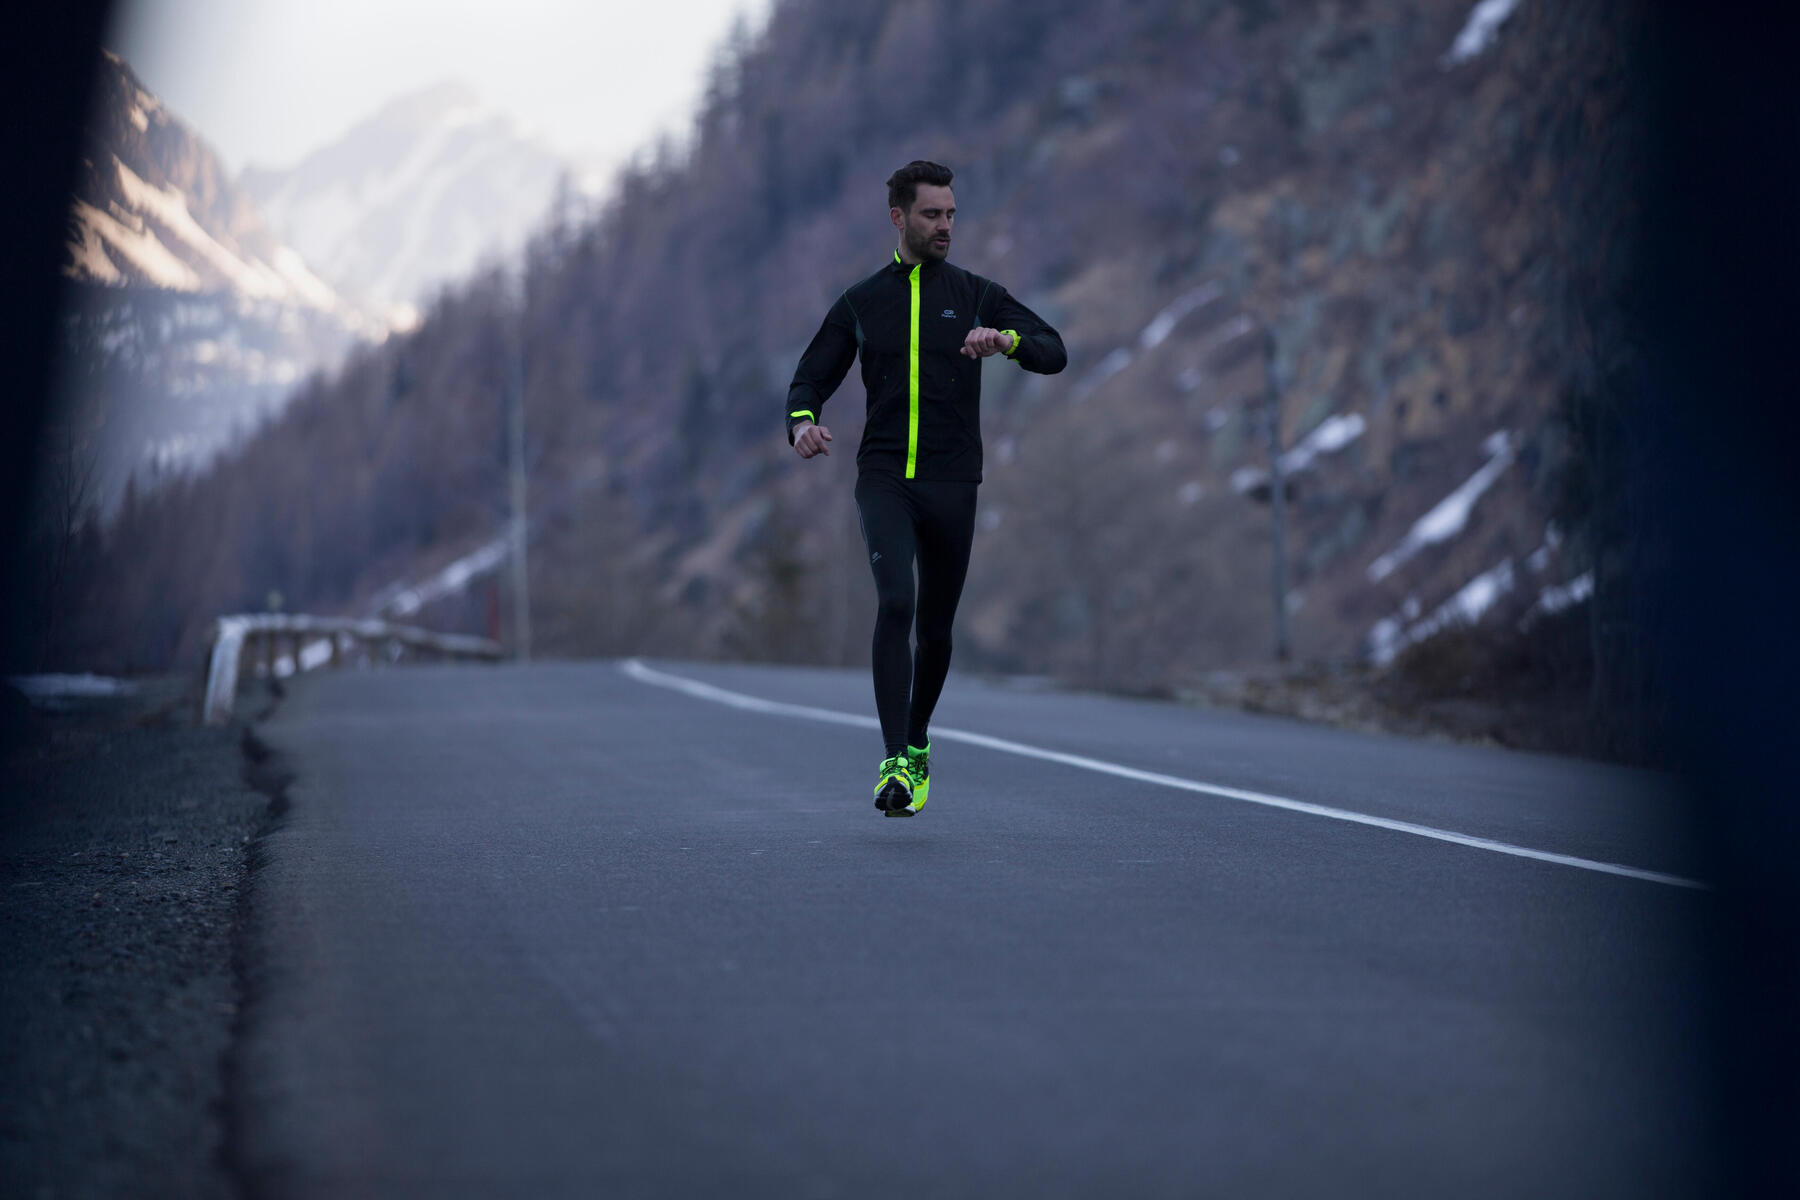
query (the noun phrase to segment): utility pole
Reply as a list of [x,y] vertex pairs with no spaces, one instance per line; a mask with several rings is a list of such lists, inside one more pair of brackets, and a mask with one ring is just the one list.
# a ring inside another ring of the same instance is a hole
[[1285,478],[1283,473],[1280,425],[1279,384],[1276,367],[1276,340],[1272,330],[1265,329],[1265,384],[1264,405],[1270,465],[1273,558],[1272,573],[1276,629],[1276,660],[1285,663],[1289,660],[1290,648],[1285,561]]
[[531,655],[531,634],[527,555],[528,530],[526,508],[524,381],[524,352],[526,321],[525,288],[521,286],[516,334],[509,358],[507,389],[509,396],[511,539],[514,603],[514,631],[515,653],[518,661],[529,662]]

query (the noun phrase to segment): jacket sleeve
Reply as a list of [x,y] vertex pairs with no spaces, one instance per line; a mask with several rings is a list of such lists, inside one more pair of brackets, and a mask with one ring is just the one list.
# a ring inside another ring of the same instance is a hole
[[985,323],[988,327],[1015,334],[1018,340],[1013,350],[1006,355],[1027,370],[1043,374],[1054,374],[1063,370],[1067,362],[1066,350],[1058,332],[996,283],[993,288],[1000,295],[991,316]]
[[837,389],[854,361],[858,347],[855,317],[846,296],[840,295],[827,314],[821,326],[801,357],[787,395],[785,417],[788,441],[793,444],[795,426],[803,420],[818,424],[825,403]]

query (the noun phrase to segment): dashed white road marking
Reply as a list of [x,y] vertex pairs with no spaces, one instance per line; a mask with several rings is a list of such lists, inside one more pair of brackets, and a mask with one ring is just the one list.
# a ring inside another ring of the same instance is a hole
[[[934,726],[932,738],[958,742],[1143,783],[1392,831],[1506,855],[1688,889],[1709,890],[1709,884],[1681,876],[1511,844],[1501,841],[1255,791],[1213,784],[1047,749],[978,733]],[[624,660],[620,670],[636,680],[742,710],[877,730],[880,722],[871,717],[759,698],[650,668],[639,659]]]

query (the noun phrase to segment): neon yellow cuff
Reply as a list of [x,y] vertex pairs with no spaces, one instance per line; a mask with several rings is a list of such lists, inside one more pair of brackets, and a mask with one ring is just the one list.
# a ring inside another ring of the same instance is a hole
[[1015,330],[1002,330],[1001,332],[1007,335],[1013,339],[1013,344],[1008,350],[1004,352],[1006,357],[1011,358],[1014,356],[1022,341],[1020,336]]
[[816,423],[816,416],[811,410],[799,410],[789,414],[790,419],[800,417],[804,417]]

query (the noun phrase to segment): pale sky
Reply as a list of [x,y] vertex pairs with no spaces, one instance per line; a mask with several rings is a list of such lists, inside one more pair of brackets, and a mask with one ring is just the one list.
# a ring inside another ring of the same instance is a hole
[[337,137],[395,97],[446,81],[467,82],[492,107],[510,114],[563,154],[605,163],[621,162],[661,132],[683,133],[704,89],[707,68],[739,13],[757,30],[769,12],[770,0],[648,0],[644,3],[584,0],[119,0],[105,45],[128,61],[144,84],[216,149],[234,174],[248,164],[283,168]]

